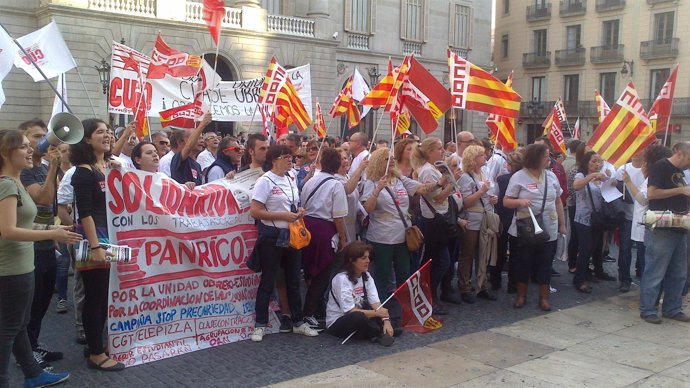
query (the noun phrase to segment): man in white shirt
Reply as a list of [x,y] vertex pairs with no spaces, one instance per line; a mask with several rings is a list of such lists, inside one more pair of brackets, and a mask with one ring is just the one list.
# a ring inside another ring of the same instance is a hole
[[115,135],[118,140],[122,136],[127,136],[126,140],[119,155],[113,155],[119,157],[124,167],[128,169],[134,170],[135,168],[132,162],[131,158],[131,154],[133,149],[139,142],[139,141],[136,135],[130,131],[126,131],[124,127],[120,127],[115,131]]
[[156,131],[158,132],[153,132],[151,138],[159,157],[159,161],[163,157],[170,152],[170,142],[168,138],[168,134],[163,131]]
[[[475,142],[475,136],[470,132],[466,131],[462,131],[457,133],[457,140],[456,151],[453,157],[457,160],[458,164],[459,171],[462,172],[462,155],[464,151],[467,147]],[[459,178],[459,175],[454,178]]]
[[200,153],[197,157],[197,161],[200,165],[203,173],[205,173],[209,166],[216,160],[217,152],[220,141],[220,137],[214,132],[208,132],[204,134],[203,139],[205,146],[205,150]]
[[179,141],[184,138],[184,130],[175,130],[169,137],[171,148],[170,152],[169,152],[159,159],[159,171],[165,174],[169,177],[171,177],[171,163],[174,156],[179,150],[177,145]]
[[357,169],[362,160],[370,154],[367,149],[368,143],[368,139],[365,133],[359,132],[355,132],[350,138],[349,143],[350,149],[350,153],[353,158],[350,168],[348,172],[351,176]]

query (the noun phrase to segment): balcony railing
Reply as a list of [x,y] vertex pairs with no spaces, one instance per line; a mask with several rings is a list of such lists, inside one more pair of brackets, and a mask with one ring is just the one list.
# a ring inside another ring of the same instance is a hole
[[561,0],[560,3],[559,14],[561,17],[565,17],[583,15],[586,13],[586,0],[579,1],[575,2],[571,0]]
[[640,43],[640,57],[643,59],[677,58],[679,49],[679,38],[670,38],[672,39],[659,41],[658,40],[644,41]]
[[[572,119],[576,117],[585,117],[594,118],[599,117],[595,100],[581,100],[579,101],[572,101],[563,103],[567,116]],[[525,102],[521,103],[519,116],[526,119],[531,118],[530,113],[530,104],[532,104],[532,115],[536,118],[544,118],[551,110],[556,101],[544,101],[542,102]],[[674,98],[672,105],[672,116],[671,121],[673,121],[673,117],[690,117],[690,98]],[[644,108],[648,111],[654,102],[654,99],[642,99],[641,101]],[[608,101],[612,104],[615,101]]]
[[676,0],[647,0],[647,4],[650,5],[654,5],[659,3],[663,3],[675,1]]
[[158,0],[88,0],[88,9],[114,13],[120,13],[135,16],[144,16],[155,17],[157,8],[156,1]]
[[551,18],[551,3],[547,3],[543,5],[533,5],[527,7],[527,12],[526,17],[528,22],[543,20],[547,20]]
[[523,53],[523,61],[522,59],[523,68],[528,69],[548,68],[551,64],[551,54],[550,50],[545,52],[541,52]]
[[370,45],[370,36],[368,35],[352,33],[347,33],[347,47],[349,48],[361,50],[369,50],[370,48],[369,43]]
[[624,59],[624,45],[620,44],[616,45],[599,46],[591,47],[590,52],[590,62],[594,64],[615,63],[621,63]]
[[412,54],[416,55],[421,56],[422,50],[422,43],[416,42],[404,41],[403,44],[403,54],[407,55]]
[[450,50],[462,58],[467,59],[468,55],[471,50],[470,48],[450,48]]
[[579,66],[584,65],[585,61],[585,55],[586,49],[583,47],[579,47],[581,48],[558,50],[555,51],[555,64],[558,66]]
[[[190,1],[186,1],[186,21],[194,23],[205,23],[203,16],[203,3],[201,3]],[[221,24],[222,27],[235,28],[241,28],[242,24],[242,13],[240,9],[225,7],[226,12]]]
[[268,15],[268,31],[271,32],[292,35],[310,37],[316,36],[314,30],[315,24],[314,20],[278,15]]
[[625,8],[625,0],[596,0],[596,12],[603,12],[622,9]]

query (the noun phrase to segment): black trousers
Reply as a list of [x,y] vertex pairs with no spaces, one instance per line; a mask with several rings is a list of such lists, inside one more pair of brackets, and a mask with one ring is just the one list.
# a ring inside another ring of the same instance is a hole
[[361,312],[349,312],[338,319],[326,330],[331,334],[337,337],[344,338],[348,336],[354,331],[356,331],[355,338],[360,339],[370,339],[382,335],[383,329],[383,321],[379,318],[368,318]]
[[84,285],[84,305],[82,313],[82,320],[89,350],[91,355],[98,355],[105,352],[104,344],[105,336],[105,325],[107,320],[108,306],[108,296],[110,269],[94,269],[90,270],[84,270],[80,272]]
[[29,323],[27,327],[27,331],[32,348],[35,349],[38,347],[38,340],[41,329],[42,321],[50,305],[55,290],[57,273],[57,262],[54,248],[49,249],[34,249],[34,262],[35,268],[34,272],[35,280],[35,288],[31,308],[31,315]]
[[541,285],[546,285],[550,284],[551,266],[551,262],[555,253],[556,247],[556,240],[544,243],[535,245],[519,244],[517,248],[519,252],[515,268],[516,270],[516,283],[528,283],[531,274],[535,274],[537,283]]

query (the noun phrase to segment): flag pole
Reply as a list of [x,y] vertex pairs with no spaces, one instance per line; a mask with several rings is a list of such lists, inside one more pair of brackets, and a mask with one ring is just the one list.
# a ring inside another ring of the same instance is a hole
[[[672,114],[673,105],[673,101],[672,98],[670,102],[671,106],[669,112],[669,114],[666,125],[664,136],[664,141],[663,145],[666,146],[667,139],[669,130],[671,116]],[[658,120],[658,113],[657,115],[657,122]]]
[[58,91],[55,86],[51,83],[43,71],[16,39],[12,38],[9,32],[1,22],[0,26],[19,48],[25,56],[38,71],[43,78],[61,101],[66,109],[67,109],[69,113],[73,113],[71,109],[63,97]]
[[[218,38],[218,42],[215,53],[214,62],[214,73],[212,77],[212,81],[211,83],[212,87],[215,87],[215,83],[217,64],[218,63],[219,47],[221,34],[221,30],[219,30]],[[209,94],[209,110],[210,112],[213,106],[213,102],[212,97],[211,99]],[[253,122],[253,118],[252,116],[252,120]],[[251,122],[250,125],[251,127]]]
[[387,177],[389,173],[390,162],[393,155],[393,151],[394,145],[393,145],[397,128],[399,124],[399,119],[400,115],[397,115],[395,125],[391,132],[391,145],[389,149],[389,153],[385,171],[384,176]]
[[[86,94],[87,99],[91,108],[94,117],[98,117],[92,102],[88,95],[88,92],[77,65],[76,70],[77,73],[83,88]],[[63,88],[64,86],[65,81],[66,82],[65,76],[67,75],[63,74]]]

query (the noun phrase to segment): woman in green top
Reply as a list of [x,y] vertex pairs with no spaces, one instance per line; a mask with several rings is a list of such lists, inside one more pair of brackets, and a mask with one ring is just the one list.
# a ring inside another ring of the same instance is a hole
[[19,130],[0,130],[0,388],[9,387],[8,370],[10,353],[13,353],[25,376],[25,387],[39,387],[56,384],[69,378],[69,373],[49,373],[42,370],[34,359],[26,329],[29,320],[31,304],[34,290],[34,266],[33,241],[54,240],[64,243],[75,243],[82,239],[80,235],[62,227],[50,227],[42,226],[42,230],[33,230],[33,221],[37,211],[36,206],[20,182],[20,170],[33,167],[32,156],[33,150],[27,138]]

